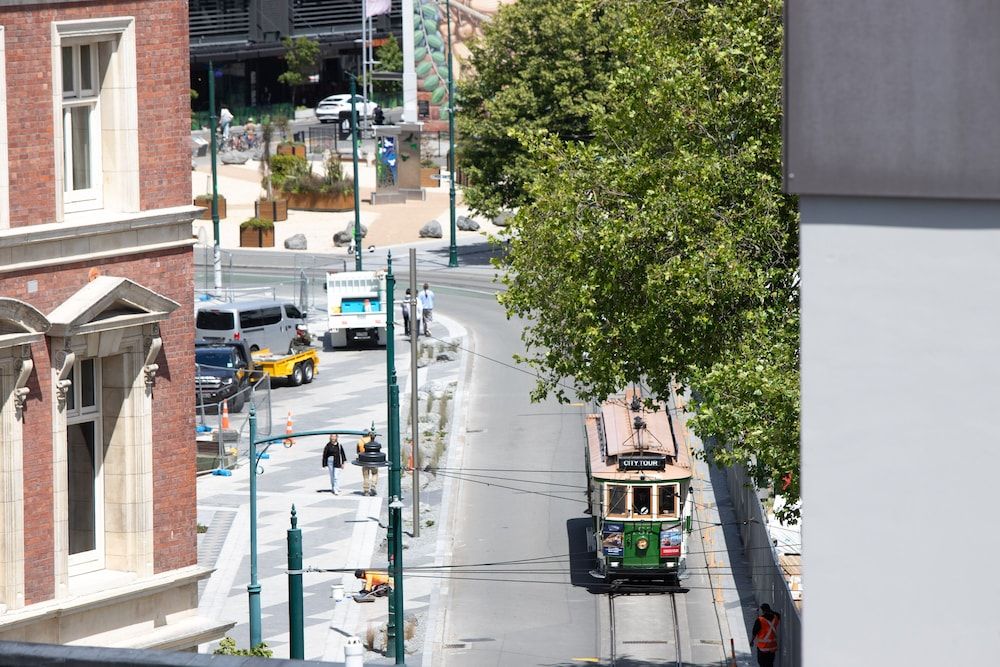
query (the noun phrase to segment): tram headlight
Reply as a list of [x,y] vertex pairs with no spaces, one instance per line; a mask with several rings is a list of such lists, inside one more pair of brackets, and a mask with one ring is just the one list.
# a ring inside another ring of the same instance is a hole
[[641,550],[645,550],[649,547],[649,542],[647,538],[643,537],[638,539],[636,545],[637,549]]

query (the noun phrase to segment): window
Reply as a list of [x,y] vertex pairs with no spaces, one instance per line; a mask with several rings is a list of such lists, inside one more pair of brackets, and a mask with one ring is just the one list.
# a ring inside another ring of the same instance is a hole
[[69,551],[69,562],[72,573],[81,573],[104,568],[104,513],[102,416],[99,398],[101,391],[101,362],[95,358],[76,361],[69,377],[71,382],[66,401],[66,418]]
[[627,493],[628,487],[624,485],[611,485],[607,485],[608,493],[607,516],[621,516],[623,517],[627,515]]
[[241,328],[245,329],[263,326],[263,323],[260,310],[258,309],[243,311],[239,313]]
[[652,514],[652,487],[648,486],[632,486],[632,501],[631,510],[632,514],[639,516],[648,516]]
[[116,212],[136,212],[140,211],[139,192],[138,106],[137,97],[134,17],[112,17],[108,18],[52,22],[52,87],[56,94],[53,99],[56,175],[57,220],[73,213],[103,209]]
[[284,306],[286,314],[288,318],[299,319],[304,319],[304,315],[300,312],[298,308],[293,305],[288,304]]
[[235,328],[234,323],[234,317],[232,312],[219,311],[215,310],[203,310],[197,312],[196,328],[200,329],[229,331]]
[[677,512],[677,500],[678,488],[676,484],[671,484],[667,485],[660,485],[658,488],[658,514],[664,516],[676,516]]
[[61,46],[62,65],[63,182],[65,204],[76,210],[102,208],[102,182],[100,102],[97,43]]
[[282,321],[282,315],[280,307],[275,306],[261,309],[260,314],[262,326],[277,324]]

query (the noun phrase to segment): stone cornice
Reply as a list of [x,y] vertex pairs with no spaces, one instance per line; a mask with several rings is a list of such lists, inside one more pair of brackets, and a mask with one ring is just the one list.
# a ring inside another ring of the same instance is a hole
[[189,246],[195,243],[191,230],[191,222],[202,210],[192,206],[181,206],[131,214],[68,216],[64,222],[33,225],[0,230],[0,273],[20,272],[57,265],[96,260],[124,255],[159,251],[177,247]]

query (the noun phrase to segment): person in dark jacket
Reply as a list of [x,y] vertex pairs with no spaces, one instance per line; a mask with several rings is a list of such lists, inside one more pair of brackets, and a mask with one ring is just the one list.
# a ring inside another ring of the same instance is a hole
[[773,667],[778,649],[778,631],[781,615],[772,610],[768,604],[760,604],[760,614],[754,624],[752,631],[753,640],[757,650],[757,659],[759,667]]
[[334,495],[339,495],[340,489],[340,482],[341,472],[346,461],[346,454],[344,449],[340,443],[337,435],[333,434],[330,438],[323,451],[322,466],[327,468],[330,480],[331,490]]

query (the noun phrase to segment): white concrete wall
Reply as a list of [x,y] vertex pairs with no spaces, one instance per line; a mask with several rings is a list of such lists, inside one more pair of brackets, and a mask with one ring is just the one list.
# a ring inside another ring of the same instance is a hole
[[966,665],[995,663],[1000,652],[1000,579],[996,572],[1000,535],[997,506],[1000,495],[1000,203],[926,200],[802,197],[802,436],[804,587],[803,641],[806,665]]

